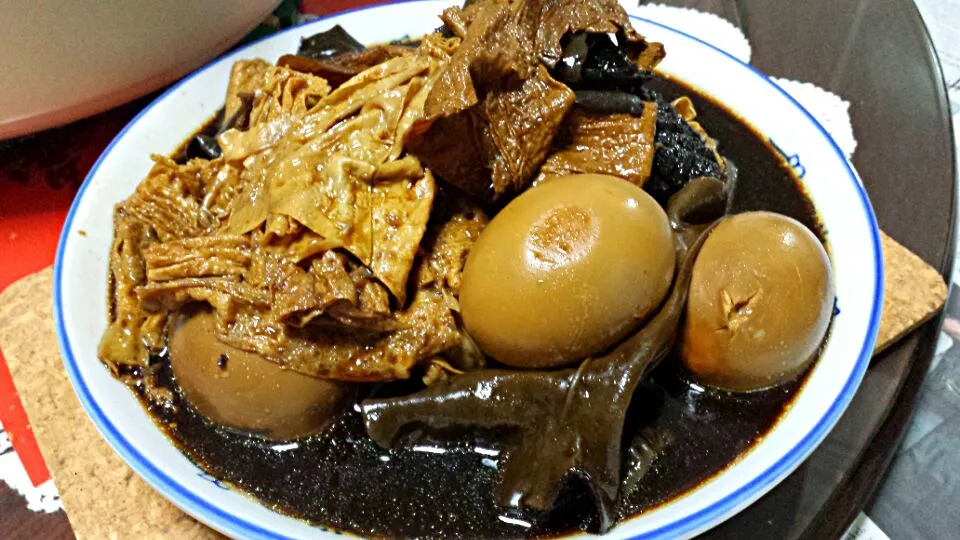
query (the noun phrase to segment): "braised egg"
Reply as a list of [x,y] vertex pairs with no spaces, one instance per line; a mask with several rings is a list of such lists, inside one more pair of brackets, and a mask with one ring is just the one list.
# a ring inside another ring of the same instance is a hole
[[466,329],[484,352],[504,364],[521,368],[547,368],[565,365],[607,348],[658,307],[672,283],[675,263],[674,241],[668,219],[659,204],[639,187],[617,177],[587,174],[554,177],[520,195],[498,213],[479,237],[466,262],[460,295],[461,312]]
[[215,336],[216,316],[211,310],[192,310],[178,316],[171,329],[168,343],[171,366],[178,384],[189,403],[202,414],[213,421],[242,430],[257,433],[271,439],[287,439],[317,431],[323,427],[350,402],[355,393],[353,385],[319,379],[285,369],[261,356],[220,342]]
[[773,386],[794,378],[815,358],[829,325],[834,302],[834,288],[829,258],[819,239],[807,228],[796,220],[772,212],[749,212],[726,218],[718,224],[704,243],[694,265],[682,338],[681,355],[684,365],[703,384],[733,391],[751,391]]

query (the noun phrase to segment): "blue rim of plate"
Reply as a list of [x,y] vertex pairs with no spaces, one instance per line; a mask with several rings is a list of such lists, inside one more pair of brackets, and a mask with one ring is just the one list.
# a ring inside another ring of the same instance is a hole
[[[710,48],[742,66],[771,86],[802,112],[828,142],[847,170],[848,178],[855,186],[870,227],[876,288],[868,329],[854,369],[836,399],[811,431],[779,460],[745,485],[705,508],[683,518],[632,538],[671,538],[688,535],[719,523],[768,490],[800,464],[828,434],[852,399],[869,364],[878,331],[882,305],[883,269],[878,223],[867,194],[844,154],[821,124],[788,93],[757,69],[723,50],[694,36],[648,19],[630,15],[634,19],[684,37]],[[218,57],[177,82],[136,115],[115,137],[97,160],[81,185],[68,213],[59,239],[54,267],[53,306],[56,333],[67,373],[82,405],[108,443],[130,466],[154,488],[189,513],[228,534],[243,538],[291,538],[267,529],[221,509],[182,486],[139,453],[123,435],[119,429],[109,421],[93,398],[77,367],[77,363],[67,337],[62,311],[61,281],[63,255],[75,213],[86,190],[104,160],[132,126],[138,123],[145,114],[186,83],[222,60]],[[377,9],[390,5],[418,2],[422,0],[396,0],[382,4],[353,9],[305,22],[257,40],[229,53],[243,52],[268,39],[343,15]]]

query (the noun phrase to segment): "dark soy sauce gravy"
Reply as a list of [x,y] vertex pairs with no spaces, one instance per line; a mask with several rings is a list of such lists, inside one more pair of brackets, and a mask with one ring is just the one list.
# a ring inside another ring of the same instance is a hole
[[[176,408],[156,408],[139,392],[142,403],[178,447],[226,489],[227,483],[281,512],[310,521],[320,528],[377,536],[430,537],[488,537],[553,536],[577,530],[597,530],[592,500],[575,479],[566,485],[552,513],[536,516],[495,506],[492,494],[497,477],[498,442],[494,434],[463,433],[456,437],[426,439],[413,446],[384,450],[367,438],[360,415],[355,408],[347,411],[322,434],[284,443],[267,441],[214,425],[195,412],[180,395],[166,356],[155,356],[149,368],[158,384],[174,391]],[[734,462],[774,425],[806,377],[771,390],[739,395],[704,389],[684,377],[674,359],[667,359],[636,392],[624,436],[625,445],[644,426],[666,431],[672,439],[636,486],[620,501],[619,518],[625,519],[666,502],[699,485]],[[675,82],[659,79],[652,84],[668,99],[688,94],[698,111],[698,120],[719,143],[719,152],[734,162],[739,172],[734,211],[769,210],[796,218],[823,238],[823,232],[812,206],[785,160],[771,144],[717,103]],[[416,381],[384,384],[377,393],[400,394],[418,389]],[[204,130],[215,132],[214,120]]]

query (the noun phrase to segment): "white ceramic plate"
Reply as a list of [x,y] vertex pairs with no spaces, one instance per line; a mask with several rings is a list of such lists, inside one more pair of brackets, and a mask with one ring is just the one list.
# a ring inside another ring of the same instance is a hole
[[[428,32],[438,25],[437,15],[450,1],[409,2],[359,10],[303,25],[236,51],[189,76],[140,113],[114,140],[88,175],[67,218],[57,256],[54,286],[56,328],[67,371],[84,408],[112,447],[158,491],[187,512],[220,531],[238,537],[323,537],[331,532],[270,511],[243,494],[220,487],[178,451],[154,424],[129,390],[113,378],[96,357],[97,343],[105,327],[107,263],[111,236],[111,206],[128,196],[150,168],[149,154],[170,152],[221,106],[232,62],[256,56],[272,60],[297,48],[300,38],[340,24],[363,42],[375,42]],[[730,107],[780,147],[798,171],[826,227],[833,257],[839,310],[824,352],[789,411],[766,437],[735,464],[699,488],[659,508],[619,524],[609,535],[613,537],[684,537],[705,530],[747,506],[795,469],[826,436],[853,396],[866,369],[876,336],[882,300],[882,261],[875,218],[866,195],[853,169],[821,126],[801,106],[761,73],[695,38],[649,21],[634,19],[638,31],[666,44],[668,52],[662,70],[705,91]]]

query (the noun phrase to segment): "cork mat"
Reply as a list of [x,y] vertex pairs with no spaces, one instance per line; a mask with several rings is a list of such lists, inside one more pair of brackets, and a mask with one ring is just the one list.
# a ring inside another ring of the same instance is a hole
[[874,354],[879,353],[912,331],[935,315],[944,304],[948,294],[948,289],[938,271],[927,264],[918,256],[881,231],[880,235],[885,264],[884,279],[884,304]]
[[[195,521],[168,502],[135,474],[108,446],[88,420],[72,390],[61,362],[53,328],[51,308],[52,271],[48,269],[18,281],[0,295],[0,343],[45,459],[58,489],[74,531],[79,538],[216,538],[218,534]],[[935,315],[945,302],[947,288],[938,272],[891,238],[882,233],[885,268],[885,300],[876,351],[880,351]]]
[[61,361],[52,320],[52,269],[48,268],[14,283],[0,295],[0,344],[44,458],[59,492],[74,532],[79,539],[150,538],[204,539],[221,537],[181,511],[152,489],[113,452],[88,419],[72,389]]

